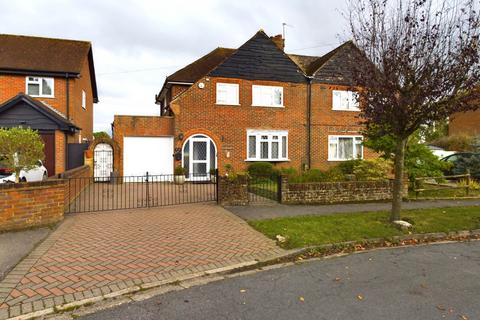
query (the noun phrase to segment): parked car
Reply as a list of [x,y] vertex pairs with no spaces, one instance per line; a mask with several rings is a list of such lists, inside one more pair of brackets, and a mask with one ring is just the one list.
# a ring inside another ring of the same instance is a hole
[[[29,182],[42,181],[48,179],[48,172],[43,163],[39,160],[36,166],[29,170],[20,170],[20,182]],[[7,168],[3,166],[0,161],[0,183],[15,183],[15,172],[11,168]]]
[[452,163],[452,167],[444,174],[448,175],[458,175],[465,174],[470,171],[471,176],[476,179],[480,179],[480,153],[462,152],[460,153],[456,153],[443,158],[442,161],[446,161]]

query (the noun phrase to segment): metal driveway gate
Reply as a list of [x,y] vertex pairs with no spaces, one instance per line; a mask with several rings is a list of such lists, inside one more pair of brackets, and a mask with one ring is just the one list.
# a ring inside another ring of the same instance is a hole
[[182,175],[150,175],[141,176],[126,176],[118,177],[112,176],[108,180],[95,177],[81,178],[69,178],[67,182],[67,203],[65,213],[92,212],[96,211],[143,208],[192,203],[216,201],[218,192],[217,185],[218,173],[206,176]]

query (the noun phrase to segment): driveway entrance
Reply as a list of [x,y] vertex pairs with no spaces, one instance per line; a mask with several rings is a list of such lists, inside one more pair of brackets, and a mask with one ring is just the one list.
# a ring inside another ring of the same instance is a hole
[[10,309],[10,317],[20,312],[51,307],[73,301],[106,294],[136,285],[160,281],[263,258],[282,252],[271,240],[249,227],[247,223],[220,207],[212,204],[196,204],[169,207],[83,214],[76,214],[68,216],[60,227],[55,231],[11,272],[0,284],[0,316],[3,309]]

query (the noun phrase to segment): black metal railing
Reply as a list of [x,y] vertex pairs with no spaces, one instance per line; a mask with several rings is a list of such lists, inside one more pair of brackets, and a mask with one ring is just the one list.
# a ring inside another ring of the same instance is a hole
[[217,201],[217,175],[193,175],[151,175],[147,174],[143,176],[113,176],[101,179],[94,177],[69,178],[67,182],[66,202],[65,213],[71,213],[111,210],[145,208],[172,205],[213,201]]
[[252,176],[249,178],[248,185],[249,199],[250,203],[259,203],[264,202],[279,201],[279,196],[280,184],[278,175],[270,175],[266,176]]

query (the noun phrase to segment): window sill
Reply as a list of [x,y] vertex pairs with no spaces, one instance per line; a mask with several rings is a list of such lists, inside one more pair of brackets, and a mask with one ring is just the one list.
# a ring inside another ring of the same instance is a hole
[[359,158],[343,159],[329,159],[331,158],[327,159],[327,161],[332,162],[342,162],[354,160],[363,160],[363,158]]
[[332,111],[339,111],[354,112],[359,112],[362,110],[358,109],[338,109],[332,108]]
[[243,161],[248,162],[289,162],[292,160],[288,159],[246,159]]
[[242,106],[239,104],[230,104],[218,103],[219,102],[215,103],[215,105],[222,106]]
[[286,107],[284,105],[274,106],[258,105],[250,105],[253,107],[269,108],[279,108],[281,109]]
[[55,98],[55,96],[51,96],[39,95],[34,95],[28,94],[28,96],[36,98]]

